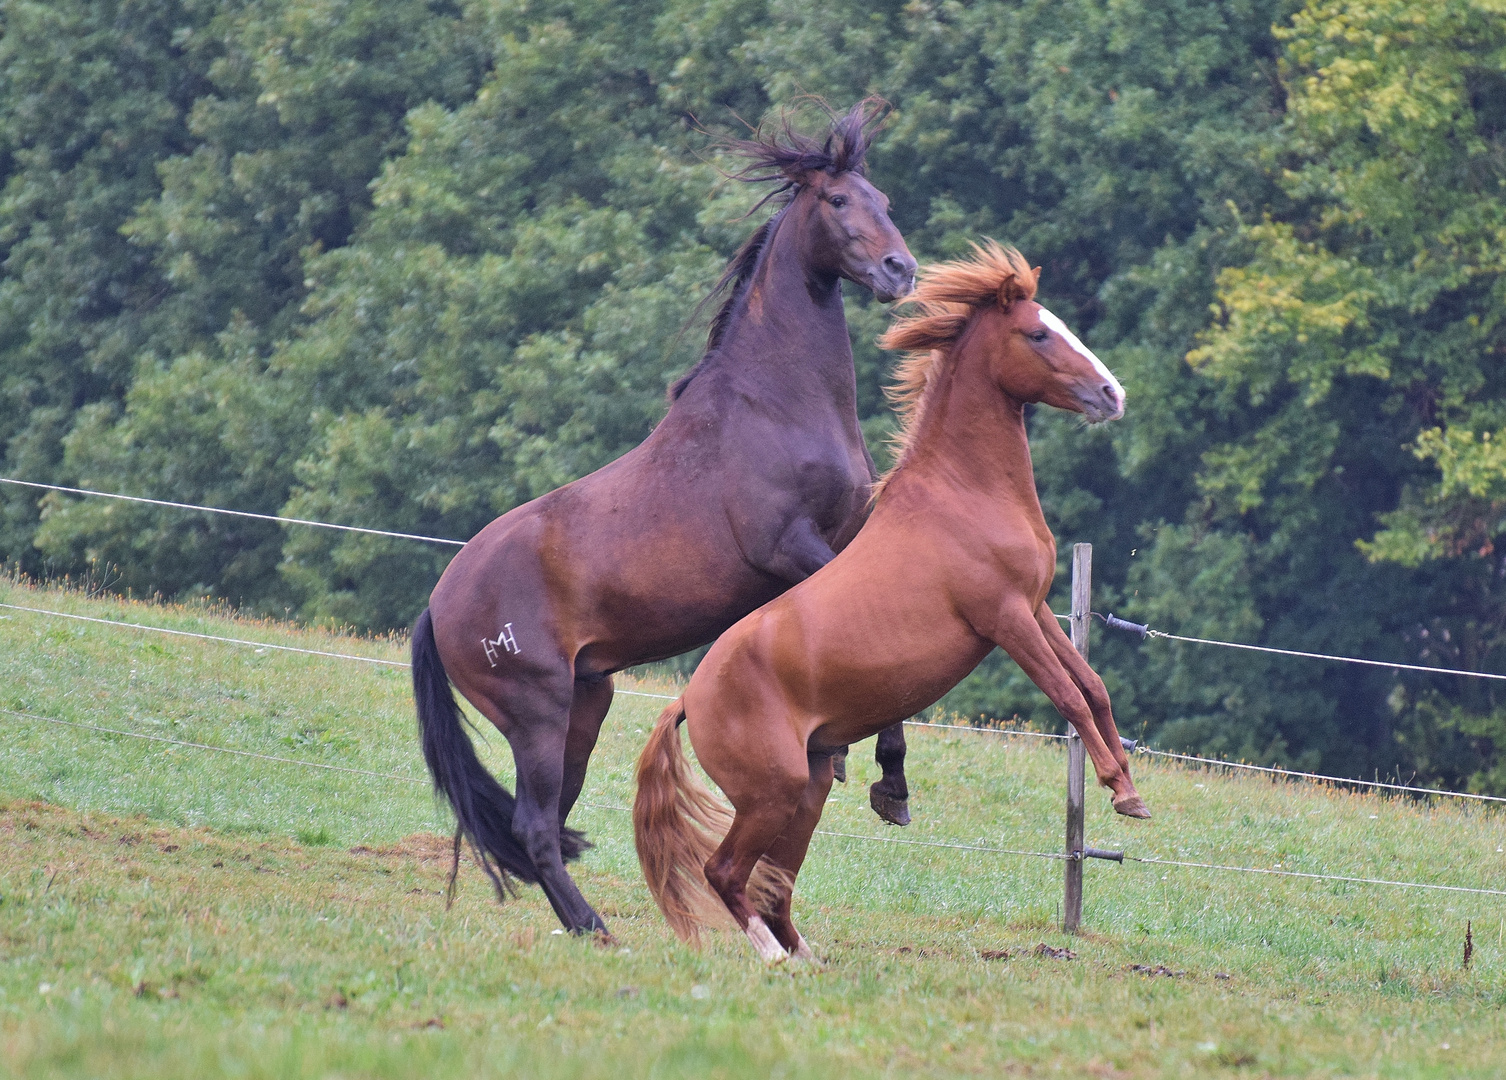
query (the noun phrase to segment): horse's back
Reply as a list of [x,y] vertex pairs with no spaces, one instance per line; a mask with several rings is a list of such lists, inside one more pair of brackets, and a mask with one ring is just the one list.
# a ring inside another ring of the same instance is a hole
[[433,592],[431,609],[443,656],[447,640],[479,641],[481,633],[495,635],[517,616],[552,639],[560,656],[570,663],[584,649],[592,666],[602,671],[677,654],[712,638],[732,620],[778,593],[781,587],[747,565],[716,490],[713,454],[705,438],[651,439],[600,470],[512,510],[490,523],[455,556]]

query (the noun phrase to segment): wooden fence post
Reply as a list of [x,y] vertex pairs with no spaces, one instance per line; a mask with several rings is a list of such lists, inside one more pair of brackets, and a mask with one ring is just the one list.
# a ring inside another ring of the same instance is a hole
[[[1063,931],[1076,934],[1080,929],[1082,912],[1085,784],[1085,749],[1079,736],[1074,731],[1069,734],[1066,818],[1066,856],[1064,882]],[[1091,544],[1079,543],[1073,547],[1070,625],[1072,643],[1084,659],[1088,659],[1091,600]]]

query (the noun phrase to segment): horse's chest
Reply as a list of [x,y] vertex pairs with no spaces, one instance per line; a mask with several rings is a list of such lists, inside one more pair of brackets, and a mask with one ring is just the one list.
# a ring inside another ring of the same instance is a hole
[[997,570],[1023,592],[1030,595],[1043,594],[1049,589],[1055,573],[1055,547],[1048,534],[1044,539],[1034,530],[1010,523],[997,529],[991,539],[989,554]]

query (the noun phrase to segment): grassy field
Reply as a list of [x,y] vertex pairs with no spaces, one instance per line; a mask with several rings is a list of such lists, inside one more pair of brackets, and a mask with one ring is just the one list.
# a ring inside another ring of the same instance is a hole
[[[626,818],[631,762],[663,701],[620,695],[608,721],[577,820],[596,841],[577,874],[620,940],[612,950],[562,935],[536,888],[500,908],[476,868],[463,867],[455,906],[444,909],[449,823],[422,782],[405,670],[130,631],[0,608],[0,1076],[25,1077],[771,1077],[1015,1075],[1498,1077],[1506,1070],[1506,898],[1137,865],[1088,864],[1084,936],[1059,934],[1060,862],[820,835],[798,887],[796,918],[825,962],[819,969],[764,969],[740,939],[718,935],[699,953],[672,939],[640,882]],[[1506,889],[1506,817],[1473,805],[1428,805],[1200,772],[1137,758],[1137,780],[1156,817],[1146,824],[1114,817],[1102,792],[1089,792],[1088,842],[1142,856]],[[872,744],[854,749],[851,784],[836,789],[822,828],[865,836],[1059,851],[1065,758],[1058,744],[990,735],[912,732],[913,827],[882,826],[866,808]],[[402,646],[0,582],[0,603],[399,660]],[[67,727],[17,713],[380,773],[325,771]],[[496,738],[484,753],[506,775],[505,749]],[[1462,967],[1466,920],[1473,924],[1473,962]],[[653,693],[666,687],[627,679],[621,688]]]

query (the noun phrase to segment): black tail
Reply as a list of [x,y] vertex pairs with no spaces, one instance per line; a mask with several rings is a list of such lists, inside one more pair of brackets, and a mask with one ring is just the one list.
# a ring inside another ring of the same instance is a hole
[[[445,795],[457,818],[457,867],[461,833],[470,842],[478,863],[492,881],[501,899],[517,890],[513,878],[529,883],[539,882],[534,862],[512,833],[515,799],[480,763],[464,725],[465,720],[436,647],[429,610],[425,609],[416,622],[412,637],[412,675],[422,750],[437,793]],[[590,846],[582,833],[569,829],[561,829],[562,857],[569,862]]]

